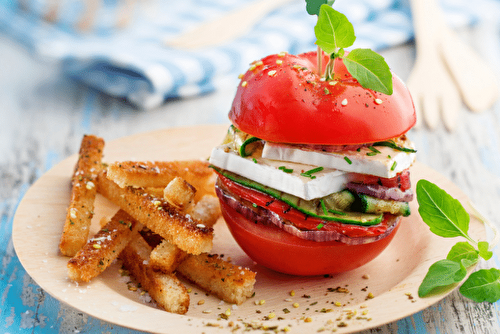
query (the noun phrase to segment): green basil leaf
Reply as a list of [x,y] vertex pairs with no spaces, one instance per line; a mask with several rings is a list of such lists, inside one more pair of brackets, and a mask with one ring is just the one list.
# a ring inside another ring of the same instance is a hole
[[321,5],[326,4],[330,6],[332,6],[335,1],[336,0],[306,0],[306,9],[309,15],[319,15]]
[[479,252],[472,245],[467,242],[459,242],[454,245],[448,254],[447,259],[455,262],[462,263],[465,267],[469,267],[477,263],[479,259]]
[[470,218],[468,214],[458,200],[457,200],[436,185],[426,180],[419,180],[416,189],[417,199],[419,206],[418,210],[424,222],[429,226],[431,231],[437,235],[444,237],[456,237],[461,236],[471,240],[468,235],[468,231]]
[[351,46],[354,42],[356,38],[354,32],[354,28],[345,15],[335,10],[331,7],[327,5],[321,5],[317,23],[314,29],[317,40],[316,43],[323,51],[329,54],[336,52],[341,48],[345,48]]
[[419,297],[423,297],[427,295],[432,291],[437,288],[442,287],[446,287],[452,284],[457,283],[461,281],[465,278],[467,272],[464,266],[457,262],[446,259],[438,261],[431,265],[418,290]]
[[500,298],[500,270],[494,268],[488,269],[482,269],[476,272],[472,273],[459,289],[460,293],[466,297],[471,299],[476,302],[482,302],[486,301],[492,303],[497,302]]
[[344,59],[344,64],[349,72],[364,88],[371,89],[390,96],[393,92],[392,74],[389,67],[382,56],[375,52],[369,49],[353,49]]
[[479,254],[483,259],[488,260],[492,257],[493,253],[493,252],[489,250],[489,243],[485,241],[479,241],[478,244]]

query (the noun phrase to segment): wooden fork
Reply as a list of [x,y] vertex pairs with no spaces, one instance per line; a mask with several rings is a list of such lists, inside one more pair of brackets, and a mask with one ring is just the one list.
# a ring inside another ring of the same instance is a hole
[[422,125],[422,119],[430,129],[436,128],[442,119],[446,127],[450,130],[454,129],[461,106],[461,102],[460,95],[454,82],[444,63],[439,50],[439,40],[437,31],[440,26],[436,22],[437,17],[434,11],[428,9],[433,8],[433,0],[411,0],[411,6],[415,31],[416,53],[416,61],[413,69],[407,81],[407,85],[413,97],[417,114],[417,127]]

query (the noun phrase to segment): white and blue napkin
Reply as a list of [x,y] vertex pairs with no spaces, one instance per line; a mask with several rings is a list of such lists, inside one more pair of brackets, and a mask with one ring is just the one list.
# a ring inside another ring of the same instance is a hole
[[[164,41],[176,36],[208,20],[213,19],[250,2],[250,0],[57,0],[0,0],[0,31],[11,36],[31,50],[38,58],[59,61],[67,74],[110,95],[126,99],[139,108],[155,108],[171,98],[194,96],[212,91],[229,79],[246,70],[250,62],[272,53],[283,51],[298,53],[315,49],[314,26],[317,18],[307,14],[304,1],[296,0],[264,17],[248,34],[224,45],[192,51],[175,49],[167,46]],[[353,23],[357,37],[354,47],[369,47],[376,50],[404,43],[412,39],[413,33],[410,8],[406,0],[337,0],[333,7],[345,14]],[[440,2],[448,20],[453,26],[472,24],[488,15],[500,17],[500,3],[495,0],[447,0]],[[78,25],[85,11],[85,4],[98,4],[91,26],[84,28]],[[121,24],[123,6],[134,6],[128,23]],[[50,10],[57,3],[56,15]]]

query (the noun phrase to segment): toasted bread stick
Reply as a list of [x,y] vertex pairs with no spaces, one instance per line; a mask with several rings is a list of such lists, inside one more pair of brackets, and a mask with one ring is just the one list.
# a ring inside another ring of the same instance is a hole
[[90,135],[85,135],[82,140],[79,153],[79,157],[75,169],[71,182],[72,187],[70,203],[68,209],[63,232],[61,237],[59,246],[60,250],[63,255],[72,257],[86,244],[93,215],[96,192],[96,187],[95,185],[97,176],[101,170],[101,162],[103,153],[104,143],[103,139]]
[[151,248],[143,238],[140,236],[130,242],[121,253],[120,256],[124,266],[149,294],[155,300],[157,304],[168,312],[184,314],[188,311],[190,300],[187,290],[174,274],[165,274],[155,271],[147,264],[150,256]]
[[198,220],[207,227],[213,227],[217,221],[221,216],[220,206],[219,201],[216,197],[209,195],[205,195],[197,202],[195,204],[188,212],[194,220]]
[[143,189],[130,187],[121,188],[115,183],[106,177],[106,170],[99,175],[97,184],[98,192],[116,204],[138,221],[171,243],[190,254],[197,254],[210,251],[212,247],[213,235],[213,229],[206,227],[190,217],[183,214],[163,199],[159,198],[155,198],[148,194]]
[[121,187],[130,186],[148,188],[146,187],[164,188],[176,177],[181,177],[197,189],[195,201],[199,200],[203,195],[210,194],[215,196],[215,172],[209,167],[208,161],[194,160],[187,160],[185,161],[163,161],[151,162],[147,161],[141,162],[128,161],[116,162],[109,165],[107,177],[111,179]]
[[[166,240],[162,240],[151,252],[150,261],[151,266],[156,270],[168,273],[175,271],[176,267],[187,257],[187,253],[181,250],[176,246]],[[193,206],[189,213],[193,218],[198,220],[206,227],[212,227],[215,223],[221,214],[218,199],[210,195],[206,195]],[[176,193],[179,187],[174,185],[180,185],[180,189],[185,189],[181,181],[174,179],[165,189],[165,199],[168,200],[174,198],[180,207],[184,207],[186,202],[191,201],[190,196],[178,196]],[[190,193],[189,188],[187,188],[187,193]],[[154,241],[148,241],[152,245]],[[166,190],[170,188],[170,192]],[[152,238],[150,234],[148,238]]]
[[175,207],[180,211],[185,212],[192,206],[194,197],[196,193],[196,189],[189,183],[183,179],[179,177],[175,177],[164,189],[163,198],[169,203]]
[[150,263],[153,269],[159,271],[166,273],[170,273],[175,271],[177,267],[188,255],[188,254],[166,240],[162,240],[160,244],[155,247],[152,251],[150,255]]
[[119,210],[105,226],[93,237],[86,244],[74,257],[70,259],[67,265],[69,278],[76,281],[83,282],[87,282],[97,276],[102,272],[115,260],[131,239],[139,237],[138,231],[143,227],[138,223],[123,210]]
[[240,304],[253,295],[256,274],[248,269],[227,262],[217,255],[208,254],[204,253],[196,256],[190,255],[177,268],[177,272],[206,291],[229,303]]

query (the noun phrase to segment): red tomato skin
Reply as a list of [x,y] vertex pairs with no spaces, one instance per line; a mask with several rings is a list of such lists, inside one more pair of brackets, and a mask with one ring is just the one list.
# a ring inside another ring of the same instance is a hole
[[[256,63],[244,74],[239,85],[228,117],[236,127],[243,131],[265,140],[277,142],[292,143],[338,145],[368,143],[397,137],[407,132],[416,122],[415,110],[409,91],[399,78],[393,74],[393,95],[387,95],[362,88],[348,72],[341,59],[335,62],[335,86],[321,80],[316,67],[316,51],[298,55],[271,55],[262,59],[262,64]],[[324,55],[323,64],[328,63],[328,56]],[[383,100],[381,104],[376,103],[376,99]],[[347,105],[341,104],[345,100]]]
[[398,188],[405,191],[411,188],[410,173],[409,168],[397,174],[399,175],[395,177],[391,178],[382,178],[377,176],[366,174],[357,174],[353,173],[350,177],[350,181],[357,183],[367,184],[372,185],[376,185],[376,184],[390,188]]
[[359,245],[347,245],[338,241],[324,242],[317,242],[302,239],[292,235],[273,225],[266,226],[262,224],[254,224],[221,200],[221,211],[229,230],[238,244],[249,257],[258,264],[278,272],[294,275],[309,276],[340,273],[356,269],[377,257],[389,245],[400,225],[399,223],[390,235],[375,242]]

